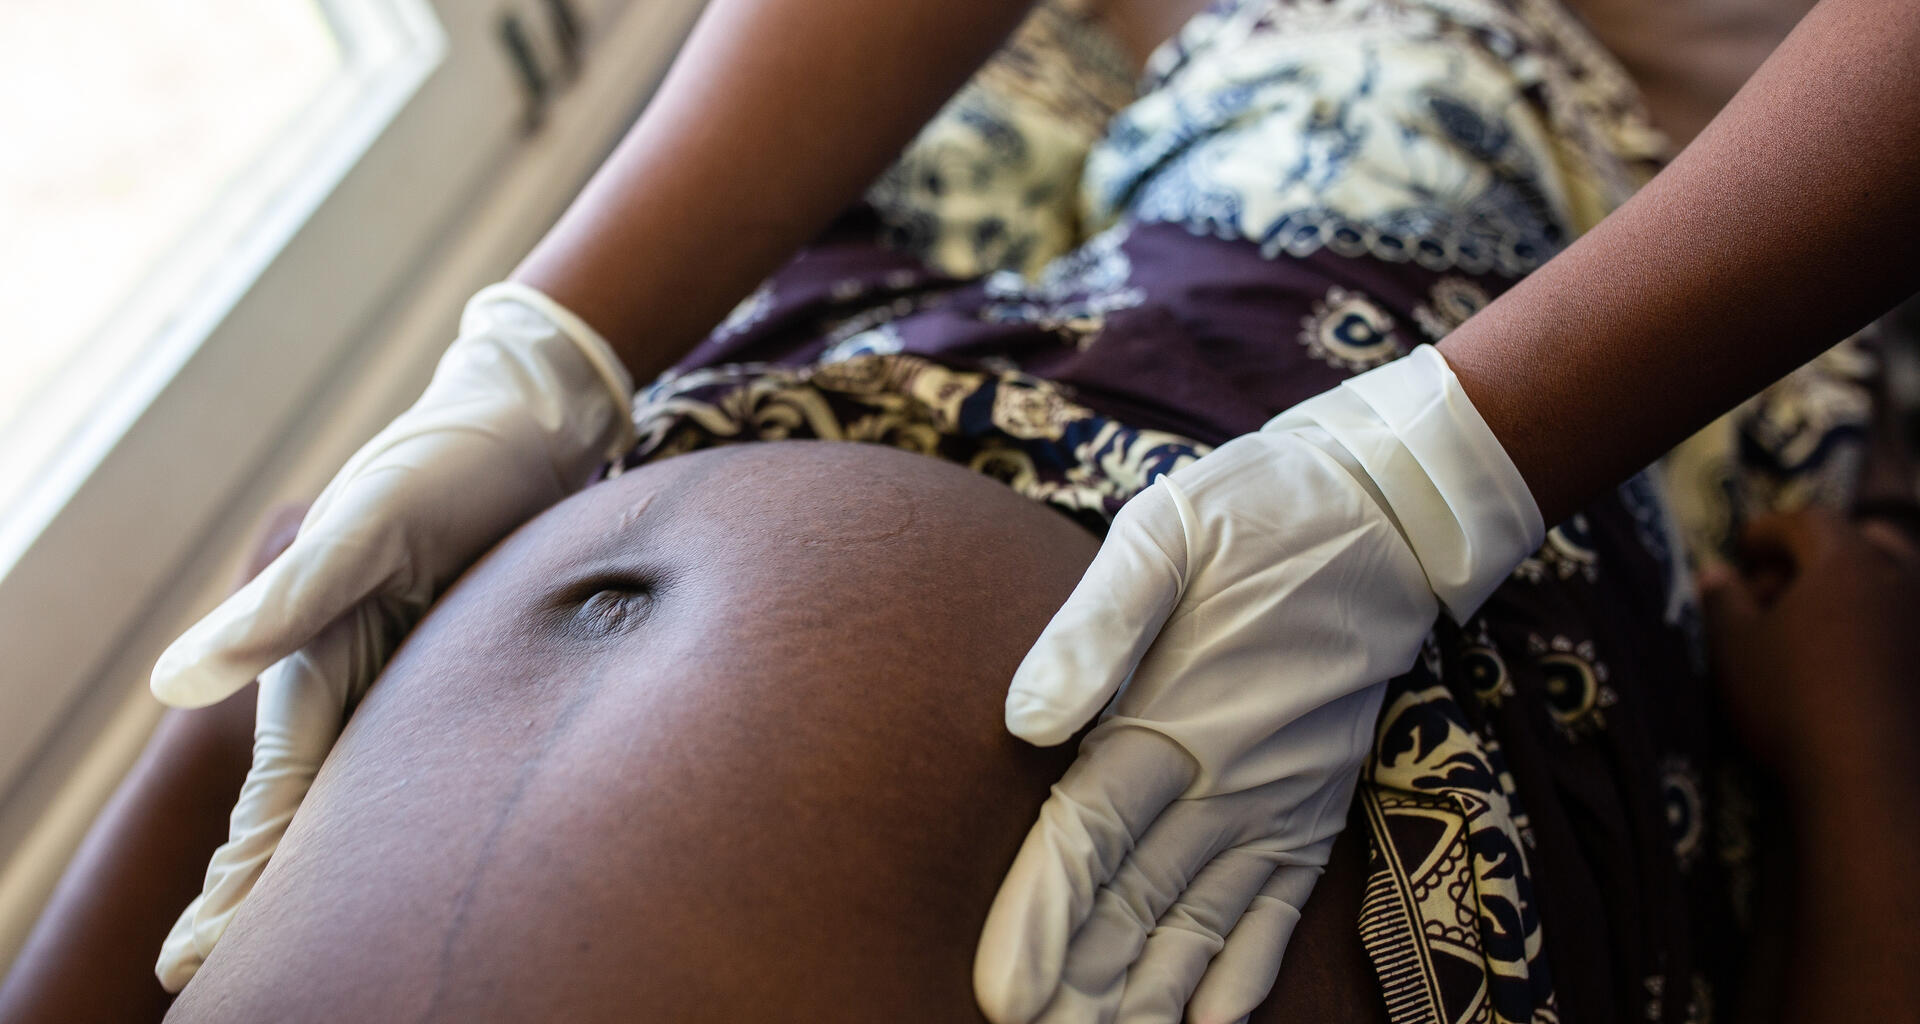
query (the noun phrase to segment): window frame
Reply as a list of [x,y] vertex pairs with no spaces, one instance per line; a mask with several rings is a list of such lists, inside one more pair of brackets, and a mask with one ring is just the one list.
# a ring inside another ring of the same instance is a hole
[[394,101],[333,149],[338,164],[281,205],[287,222],[254,236],[249,259],[230,264],[154,343],[117,408],[97,418],[31,498],[35,505],[0,522],[0,708],[0,963],[8,962],[85,827],[137,753],[161,710],[145,691],[146,674],[162,646],[218,600],[231,578],[248,525],[278,502],[313,495],[352,451],[413,399],[451,336],[466,294],[504,275],[550,224],[628,126],[665,70],[705,0],[575,0],[571,7],[585,29],[585,57],[570,88],[543,97],[536,131],[518,66],[499,44],[502,17],[518,14],[529,27],[551,24],[545,0],[479,5],[456,0],[325,0],[350,14],[375,3],[437,10],[439,52],[404,76],[378,84]]

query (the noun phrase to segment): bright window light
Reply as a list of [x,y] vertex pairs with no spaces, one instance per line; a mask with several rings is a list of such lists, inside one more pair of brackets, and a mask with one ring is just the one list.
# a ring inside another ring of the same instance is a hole
[[8,0],[0,5],[0,36],[15,41],[0,69],[0,280],[0,521],[115,398],[138,404],[135,370],[223,270],[232,279],[236,262],[262,263],[261,227],[287,218],[287,198],[300,175],[314,167],[315,132],[327,132],[377,72],[406,50],[405,33],[377,0]]

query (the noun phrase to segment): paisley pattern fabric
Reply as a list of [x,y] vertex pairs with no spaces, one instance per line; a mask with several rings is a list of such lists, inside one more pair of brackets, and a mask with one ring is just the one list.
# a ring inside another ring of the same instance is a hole
[[1622,201],[1646,178],[1664,149],[1623,72],[1557,4],[1545,2],[1322,0],[1310,3],[1224,3],[1193,20],[1152,60],[1145,96],[1123,113],[1089,157],[1083,196],[1089,223],[1108,223],[1124,215],[1140,221],[1178,223],[1198,233],[1253,240],[1267,254],[1301,257],[1326,249],[1350,257],[1413,262],[1428,269],[1519,274],[1532,269]]
[[[626,466],[712,445],[785,437],[882,443],[969,465],[1103,533],[1118,507],[1158,477],[1350,376],[1445,335],[1632,192],[1662,152],[1623,73],[1549,0],[1226,0],[1196,18],[1154,57],[1137,99],[1104,121],[1114,72],[1082,16],[1044,9],[859,203],[738,307],[702,345],[635,399],[640,439]],[[1683,547],[1656,478],[1645,473],[1565,521],[1468,623],[1438,622],[1419,666],[1390,684],[1360,791],[1372,866],[1358,927],[1394,1022],[1708,1020],[1714,977],[1740,950],[1724,926],[1727,863],[1714,800],[1715,740]]]
[[1115,114],[1135,97],[1125,57],[1110,37],[1094,28],[1080,2],[1057,1],[1038,6],[1002,49],[948,104],[869,191],[868,200],[886,226],[886,242],[953,276],[965,277],[1008,268],[1031,275],[1084,238],[1074,202],[1084,157]]
[[1101,533],[1123,503],[1158,477],[1206,453],[1207,447],[1173,434],[1131,427],[1072,401],[1054,384],[1014,372],[969,372],[949,369],[919,355],[853,350],[803,368],[734,363],[691,373],[656,388],[636,422],[643,436],[630,464],[724,443],[799,438],[877,443],[944,459],[997,479],[1025,496],[1052,505]]
[[[1542,936],[1537,902],[1533,896],[1525,842],[1527,820],[1513,797],[1514,782],[1500,768],[1498,741],[1476,734],[1460,714],[1456,699],[1430,669],[1423,686],[1409,680],[1397,685],[1383,711],[1374,754],[1360,797],[1371,833],[1371,879],[1361,913],[1361,939],[1376,956],[1390,1020],[1557,1020],[1551,978],[1541,966]],[[1518,971],[1488,970],[1488,965],[1518,965]]]

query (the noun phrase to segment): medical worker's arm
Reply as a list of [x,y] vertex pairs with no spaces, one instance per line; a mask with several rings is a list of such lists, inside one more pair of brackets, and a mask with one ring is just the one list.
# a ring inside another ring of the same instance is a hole
[[[226,800],[245,776],[255,713],[255,694],[245,689],[209,708],[166,712],[141,754],[87,832],[0,985],[0,1020],[13,1024],[65,1024],[79,1020],[160,1021],[172,1000],[152,975],[153,954],[186,901],[199,889],[208,855],[228,835]],[[291,543],[305,508],[281,505],[268,515],[236,587],[252,578]]]
[[1635,199],[1440,344],[1353,380],[1161,480],[1123,508],[1093,565],[1016,673],[1007,698],[1008,728],[1035,743],[1059,743],[1107,709],[1027,839],[991,911],[976,962],[976,993],[994,1021],[1115,1019],[1236,1021],[1264,998],[1367,751],[1383,682],[1409,669],[1438,609],[1465,617],[1557,521],[1706,422],[1920,287],[1920,7],[1909,0],[1824,0],[1708,129]]
[[1709,127],[1637,196],[1450,336],[1438,346],[1528,482],[1548,521],[1559,521],[1590,496],[1651,461],[1698,427],[1920,289],[1920,5],[1907,0],[1825,0],[1811,12]]
[[844,0],[715,0],[650,108],[597,178],[512,281],[485,289],[469,303],[456,339],[420,399],[352,458],[318,498],[288,552],[169,647],[154,670],[153,691],[176,707],[204,706],[260,677],[252,764],[235,807],[228,840],[211,860],[202,894],[180,915],[156,967],[164,986],[177,992],[211,951],[264,868],[356,702],[436,596],[497,539],[585,484],[600,465],[632,444],[628,404],[634,384],[676,360],[737,300],[848,204],[1018,21],[1029,0],[894,4]]
[[1032,0],[884,3],[862,0],[718,0],[706,12],[649,108],[555,228],[514,274],[593,323],[622,356],[637,379],[646,379],[679,358],[743,296],[857,197],[1016,25]]

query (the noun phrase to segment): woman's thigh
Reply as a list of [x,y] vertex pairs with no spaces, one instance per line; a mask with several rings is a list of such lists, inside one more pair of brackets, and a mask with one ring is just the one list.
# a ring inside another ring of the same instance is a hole
[[[520,530],[470,573],[419,628],[356,714],[254,896],[175,1009],[180,1019],[289,1020],[977,1020],[968,982],[974,941],[1000,877],[1071,751],[1030,749],[1001,728],[1003,684],[1091,557],[1096,541],[1066,519],[956,466],[869,445],[788,443],[714,450],[660,462],[590,489]],[[1351,909],[1334,929],[1352,936]]]

